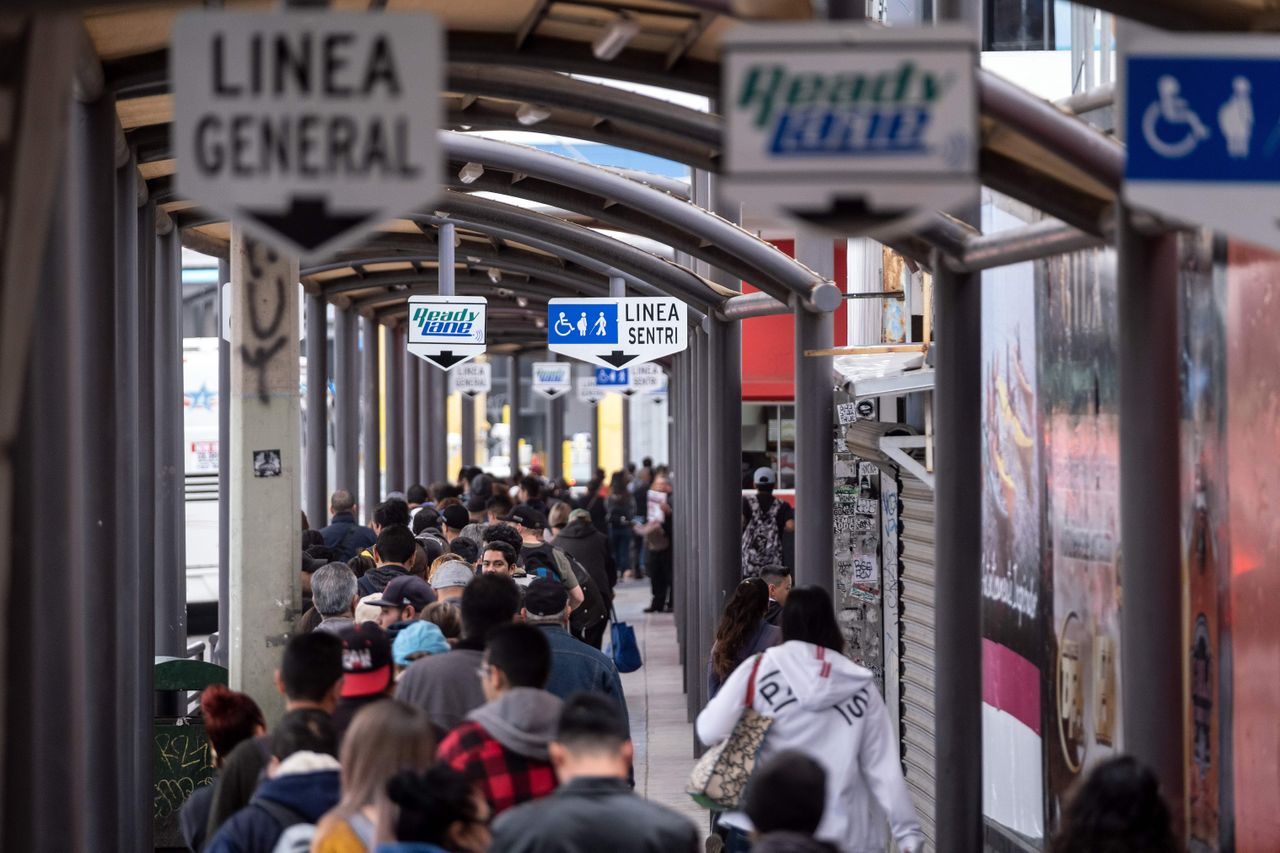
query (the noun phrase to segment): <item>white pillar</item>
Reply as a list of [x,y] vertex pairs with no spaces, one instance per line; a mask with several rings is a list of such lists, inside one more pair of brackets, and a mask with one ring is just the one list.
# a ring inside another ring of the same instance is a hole
[[231,445],[224,468],[230,475],[230,629],[228,661],[231,687],[254,696],[272,725],[283,710],[272,680],[301,597],[299,589],[301,437],[300,433],[298,264],[295,259],[286,258],[233,226],[231,248]]

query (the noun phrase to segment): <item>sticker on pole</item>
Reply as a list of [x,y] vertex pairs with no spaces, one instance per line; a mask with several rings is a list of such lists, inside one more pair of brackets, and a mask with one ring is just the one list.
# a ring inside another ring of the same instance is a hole
[[1211,227],[1253,242],[1280,249],[1280,36],[1255,34],[1177,36],[1126,22],[1119,30],[1122,61],[1121,105],[1128,151],[1123,196],[1132,206]]
[[443,120],[440,97],[444,45],[440,24],[434,16],[420,13],[343,13],[323,11],[190,11],[175,20],[169,57],[174,99],[173,146],[177,161],[176,189],[181,196],[237,222],[253,235],[302,260],[320,258],[357,243],[381,222],[430,202],[440,193],[442,166],[438,132]]
[[724,35],[721,102],[725,117],[724,176],[719,186],[724,196],[763,213],[841,232],[890,236],[909,231],[935,210],[959,210],[979,202],[976,76],[977,38],[962,26],[871,28],[833,23],[816,24],[754,24],[737,26]]
[[532,366],[532,390],[537,393],[549,399],[556,399],[572,390],[571,377],[571,364],[563,362],[535,362]]
[[464,394],[469,397],[473,398],[482,393],[488,393],[491,389],[491,364],[471,362],[459,365],[449,373],[450,391]]
[[607,394],[608,389],[599,386],[596,376],[580,376],[576,381],[578,399],[586,404],[594,406],[600,402]]
[[617,297],[613,298],[559,298],[548,301],[547,338],[549,350],[586,362],[616,369],[648,362],[685,350],[687,346],[687,315],[685,303],[670,297]]
[[424,296],[409,297],[407,347],[409,352],[446,371],[485,352],[486,316],[487,299],[476,296]]

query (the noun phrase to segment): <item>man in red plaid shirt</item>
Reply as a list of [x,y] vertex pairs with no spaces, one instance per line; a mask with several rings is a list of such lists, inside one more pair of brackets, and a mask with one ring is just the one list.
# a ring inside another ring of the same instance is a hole
[[561,700],[543,689],[550,674],[551,656],[548,642],[539,629],[523,624],[508,624],[494,630],[488,637],[484,658],[478,672],[488,702],[468,715],[466,720],[446,736],[437,749],[437,760],[467,775],[479,786],[495,815],[518,804],[550,794],[557,785],[547,746],[554,736],[562,704]]

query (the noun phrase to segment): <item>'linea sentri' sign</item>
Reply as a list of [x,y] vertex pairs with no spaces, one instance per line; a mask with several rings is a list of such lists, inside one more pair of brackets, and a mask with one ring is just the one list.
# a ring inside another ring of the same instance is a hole
[[185,198],[238,221],[255,236],[304,259],[320,257],[357,241],[380,222],[431,201],[440,191],[441,159],[437,134],[443,117],[439,97],[443,40],[437,18],[421,13],[349,13],[286,11],[196,11],[180,14],[173,27],[170,71],[174,84],[174,148],[177,158],[177,189]]
[[732,198],[781,216],[848,230],[852,221],[861,220],[859,231],[873,223],[879,234],[910,228],[923,210],[952,209],[975,203],[978,197],[974,38],[966,30],[952,27],[876,30],[828,25],[761,24],[737,27],[726,36],[722,99],[727,121],[724,192]]

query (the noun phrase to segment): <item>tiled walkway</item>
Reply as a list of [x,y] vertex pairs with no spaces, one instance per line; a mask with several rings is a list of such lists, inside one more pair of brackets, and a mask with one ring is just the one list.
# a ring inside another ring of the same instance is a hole
[[645,665],[640,670],[621,676],[626,694],[635,753],[636,792],[689,816],[705,836],[708,825],[708,813],[696,805],[684,790],[693,762],[693,727],[686,719],[686,705],[674,618],[671,614],[646,614],[642,612],[650,601],[648,580],[619,582],[615,603],[620,618],[635,628]]

